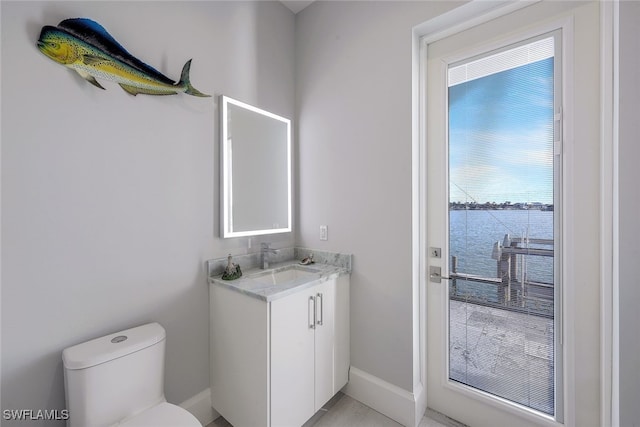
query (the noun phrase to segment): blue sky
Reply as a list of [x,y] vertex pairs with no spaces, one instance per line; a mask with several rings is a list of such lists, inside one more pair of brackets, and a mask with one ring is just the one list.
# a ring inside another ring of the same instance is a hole
[[449,137],[450,201],[455,202],[532,202],[553,203],[553,57],[449,87]]

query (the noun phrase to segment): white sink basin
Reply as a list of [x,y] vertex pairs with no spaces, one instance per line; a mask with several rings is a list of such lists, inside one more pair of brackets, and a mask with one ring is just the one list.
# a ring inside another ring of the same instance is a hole
[[277,285],[299,280],[299,279],[310,278],[317,275],[320,271],[320,270],[315,269],[303,266],[292,265],[282,269],[276,269],[258,273],[257,273],[250,278],[257,282]]

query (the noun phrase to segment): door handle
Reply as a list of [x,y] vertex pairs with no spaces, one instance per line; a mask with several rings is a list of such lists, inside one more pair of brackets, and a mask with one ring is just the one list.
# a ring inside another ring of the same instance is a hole
[[[308,321],[309,329],[315,329],[316,319],[316,301],[314,297],[315,296],[310,296],[308,302]],[[313,312],[313,317],[312,315]]]
[[452,278],[448,277],[442,276],[441,271],[441,267],[437,266],[430,266],[429,269],[429,277],[431,282],[436,283],[441,283],[442,280],[449,280]]
[[316,324],[322,326],[323,324],[323,295],[322,293],[318,293],[317,296],[318,301],[319,299],[320,314]]

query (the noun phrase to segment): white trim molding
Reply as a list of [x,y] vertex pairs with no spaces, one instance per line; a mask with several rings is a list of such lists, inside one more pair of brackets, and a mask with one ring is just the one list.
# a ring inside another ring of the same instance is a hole
[[193,414],[204,427],[220,416],[212,407],[211,394],[210,387],[181,403],[179,406]]
[[409,427],[417,427],[423,416],[424,411],[420,411],[420,401],[425,399],[423,390],[418,391],[417,395],[354,367],[350,367],[349,382],[342,391],[346,394],[403,425]]
[[619,88],[618,83],[618,59],[619,5],[618,0],[600,2],[601,32],[600,30],[601,96],[600,110],[601,116],[601,159],[600,194],[601,217],[600,230],[601,235],[600,318],[600,373],[601,377],[600,398],[601,415],[600,422],[601,426],[617,426],[619,422],[618,391],[618,368],[619,339],[618,308],[617,304],[619,280],[618,259],[618,121]]

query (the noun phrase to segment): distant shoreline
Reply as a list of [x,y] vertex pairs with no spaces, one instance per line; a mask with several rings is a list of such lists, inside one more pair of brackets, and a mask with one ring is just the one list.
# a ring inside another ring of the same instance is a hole
[[554,211],[554,204],[546,204],[538,202],[530,203],[513,203],[508,202],[502,203],[489,202],[481,204],[477,203],[473,203],[451,202],[449,205],[449,210],[529,210],[550,211]]

